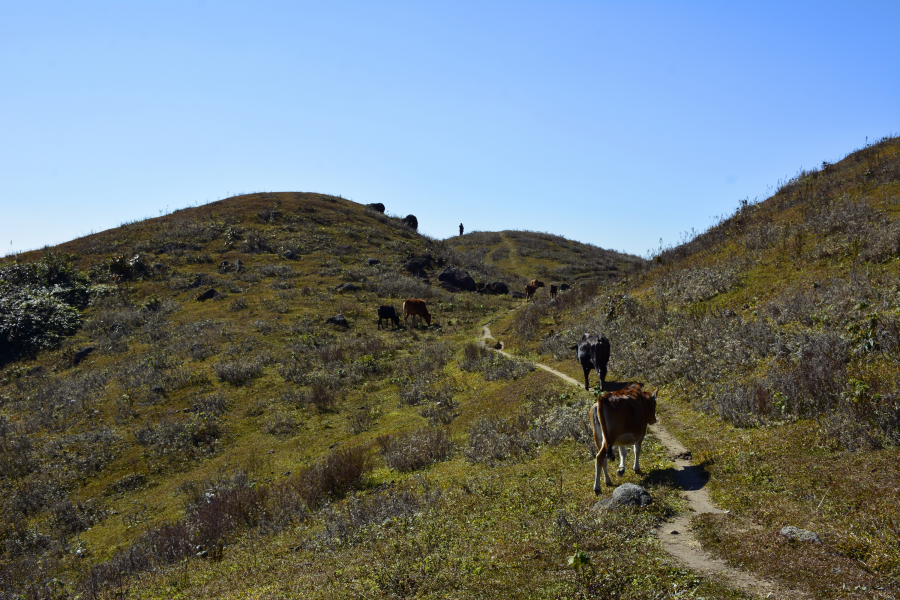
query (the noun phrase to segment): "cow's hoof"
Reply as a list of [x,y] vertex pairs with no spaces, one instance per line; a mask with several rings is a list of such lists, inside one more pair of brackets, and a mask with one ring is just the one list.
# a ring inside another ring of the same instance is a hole
[[643,475],[643,474],[642,470],[638,469],[636,469],[635,468],[634,473],[638,475]]
[[617,470],[617,475],[621,477],[622,476],[624,475],[625,471],[625,469],[623,468]]

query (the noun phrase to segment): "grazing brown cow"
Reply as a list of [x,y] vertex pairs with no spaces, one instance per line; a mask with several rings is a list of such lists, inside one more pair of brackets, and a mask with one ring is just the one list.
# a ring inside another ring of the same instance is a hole
[[607,458],[615,458],[611,447],[620,446],[620,462],[617,473],[621,477],[624,473],[628,445],[633,445],[635,454],[634,463],[634,473],[641,474],[639,459],[642,442],[646,434],[648,425],[656,423],[657,388],[652,394],[643,391],[640,384],[634,383],[617,392],[608,392],[600,396],[590,409],[590,415],[594,439],[598,449],[595,461],[595,476],[594,491],[597,496],[601,493],[600,474],[602,469],[607,487],[613,486],[607,470]]
[[556,297],[558,290],[558,286],[556,285],[551,284],[550,289],[550,296],[552,300]]
[[425,301],[420,299],[408,299],[403,303],[404,325],[410,316],[417,316],[424,320],[426,324],[430,326],[431,316],[428,311]]
[[526,285],[525,288],[525,298],[527,303],[528,299],[532,298],[535,293],[537,289],[535,286],[531,285]]
[[544,282],[534,279],[530,281],[530,285],[535,287],[536,288],[545,287],[545,286]]

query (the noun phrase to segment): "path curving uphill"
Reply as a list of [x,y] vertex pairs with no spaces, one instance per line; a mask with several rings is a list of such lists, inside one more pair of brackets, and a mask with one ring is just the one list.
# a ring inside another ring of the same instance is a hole
[[[716,576],[722,578],[734,587],[763,598],[796,599],[807,598],[806,593],[784,588],[770,581],[759,578],[747,572],[730,566],[723,560],[716,558],[705,552],[691,530],[690,521],[696,515],[708,513],[720,514],[724,512],[713,504],[706,489],[706,479],[697,467],[690,463],[690,453],[658,422],[650,428],[652,433],[669,452],[675,465],[675,484],[680,487],[687,502],[689,510],[672,521],[663,523],[656,531],[664,550],[690,570],[709,576]],[[512,358],[504,349],[503,344],[486,345],[485,340],[495,340],[488,326],[484,324],[481,340],[482,344],[505,356]],[[546,365],[533,362],[534,366],[550,373],[582,389],[582,383],[573,378]]]

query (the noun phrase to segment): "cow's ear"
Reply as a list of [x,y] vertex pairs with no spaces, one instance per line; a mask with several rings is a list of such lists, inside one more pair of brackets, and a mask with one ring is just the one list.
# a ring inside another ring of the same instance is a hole
[[590,334],[588,333],[583,333],[582,337],[582,341],[585,340],[590,337]]
[[658,388],[654,389],[652,396],[651,396],[653,400],[657,400],[658,390],[660,388],[656,387]]

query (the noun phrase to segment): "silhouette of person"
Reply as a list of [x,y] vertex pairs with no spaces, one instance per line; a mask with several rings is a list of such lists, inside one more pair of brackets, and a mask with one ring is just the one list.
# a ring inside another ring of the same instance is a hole
[[464,228],[462,223],[460,223],[459,228],[459,235],[462,236],[464,231]]

